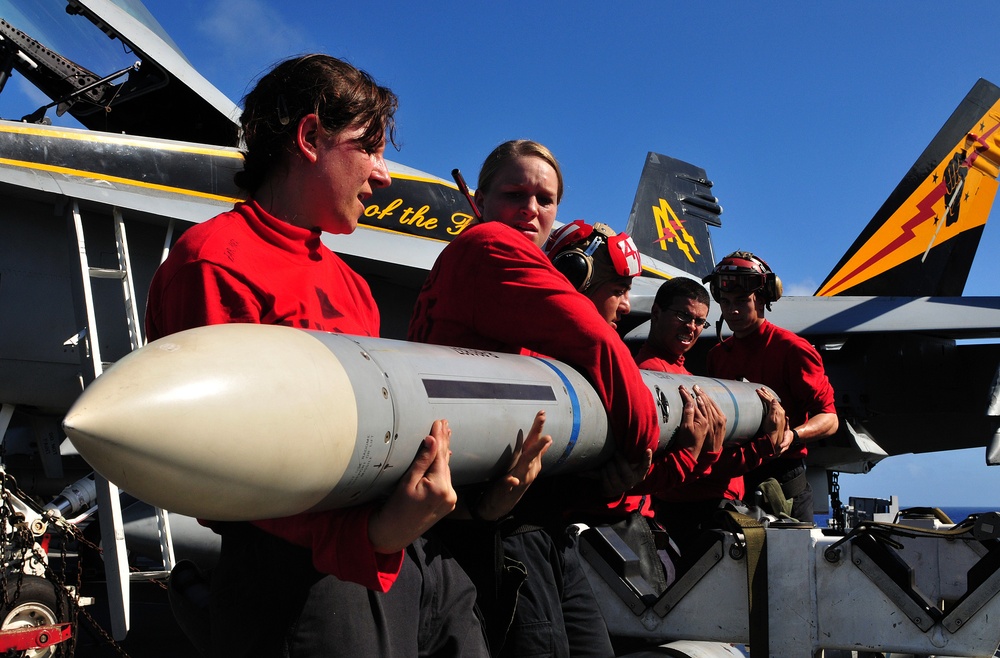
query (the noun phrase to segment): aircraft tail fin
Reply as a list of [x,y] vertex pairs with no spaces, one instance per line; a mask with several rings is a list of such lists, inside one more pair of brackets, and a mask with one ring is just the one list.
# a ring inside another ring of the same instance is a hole
[[1000,88],[984,79],[980,79],[920,156],[851,247],[817,290],[816,295],[961,296],[997,191],[997,178],[1000,165]]
[[[660,154],[648,152],[626,229],[642,254],[685,271],[700,279],[712,271],[715,262],[707,226],[720,227],[722,207],[711,193],[712,183],[701,168]],[[653,271],[652,274],[670,275]]]

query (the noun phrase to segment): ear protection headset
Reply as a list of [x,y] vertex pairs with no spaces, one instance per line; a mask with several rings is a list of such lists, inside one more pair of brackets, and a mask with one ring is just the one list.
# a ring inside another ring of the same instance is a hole
[[556,269],[566,277],[576,290],[583,292],[587,290],[594,278],[594,255],[603,244],[607,247],[607,252],[614,270],[620,276],[634,277],[641,273],[641,266],[639,252],[631,238],[626,234],[616,234],[614,230],[602,223],[588,224],[582,220],[576,220],[553,231],[550,235],[544,249]]
[[749,252],[737,251],[730,254],[717,264],[713,271],[702,280],[703,283],[709,283],[712,296],[717,302],[723,292],[743,291],[747,294],[761,292],[767,309],[770,310],[770,303],[777,301],[782,296],[782,286],[781,282],[764,260]]

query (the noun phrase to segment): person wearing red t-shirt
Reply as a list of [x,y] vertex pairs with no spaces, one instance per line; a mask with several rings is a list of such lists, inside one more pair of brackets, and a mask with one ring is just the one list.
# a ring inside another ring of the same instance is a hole
[[[541,251],[552,228],[563,187],[558,163],[546,147],[526,139],[503,143],[488,156],[481,170],[475,199],[484,221],[465,230],[442,251],[419,295],[410,326],[410,340],[509,353],[531,353],[558,359],[576,367],[587,377],[607,409],[617,457],[595,477],[569,476],[536,480],[527,490],[513,511],[481,508],[475,495],[467,496],[470,514],[496,523],[503,550],[497,562],[514,559],[528,578],[516,593],[516,608],[500,611],[490,590],[496,577],[492,555],[477,558],[489,563],[479,578],[467,567],[480,589],[480,602],[487,618],[503,621],[501,655],[608,656],[614,653],[597,603],[579,563],[574,538],[563,531],[570,520],[604,518],[613,513],[607,506],[621,501],[623,492],[646,476],[659,436],[655,404],[622,340],[587,297],[576,290]],[[638,258],[637,251],[622,258]]]
[[753,492],[765,479],[774,478],[780,484],[786,499],[792,501],[791,518],[812,523],[814,511],[813,493],[806,477],[804,460],[808,442],[835,434],[839,424],[834,403],[834,392],[826,375],[821,356],[808,341],[766,320],[765,311],[781,297],[781,283],[767,264],[753,253],[737,251],[724,258],[704,280],[710,287],[712,295],[720,305],[723,316],[733,335],[712,348],[708,354],[707,367],[710,376],[728,379],[744,379],[770,386],[780,398],[787,413],[791,442],[789,448],[778,458],[748,472],[744,477],[746,492]]
[[[244,166],[235,181],[250,197],[235,208],[186,231],[152,279],[145,321],[150,340],[197,326],[236,322],[270,324],[377,337],[380,317],[367,283],[321,242],[321,233],[352,233],[374,188],[391,184],[383,154],[387,135],[392,138],[397,97],[367,74],[334,57],[316,54],[286,60],[262,77],[245,99],[241,123],[246,148]],[[222,552],[210,584],[211,653],[226,656],[432,655],[488,656],[483,628],[474,611],[475,592],[470,580],[451,558],[421,535],[456,506],[448,463],[450,434],[446,421],[436,421],[411,466],[383,503],[244,523],[205,523],[222,535]]]
[[698,281],[684,277],[676,277],[663,283],[657,291],[651,308],[648,337],[634,358],[641,369],[688,375],[693,374],[685,367],[685,354],[694,346],[704,329],[710,325],[707,319],[710,301],[707,290]]

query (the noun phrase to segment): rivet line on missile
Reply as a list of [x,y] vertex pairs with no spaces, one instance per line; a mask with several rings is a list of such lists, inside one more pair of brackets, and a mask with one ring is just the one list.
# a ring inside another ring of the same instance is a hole
[[531,357],[544,364],[555,372],[563,382],[570,400],[573,417],[572,432],[565,449],[563,453],[556,462],[555,467],[563,464],[570,455],[577,443],[581,427],[581,413],[579,399],[575,389],[566,377],[563,372],[547,360],[536,357]]
[[515,401],[524,401],[533,400],[549,402],[553,402],[557,399],[551,387],[542,385],[499,382],[434,379],[421,379],[424,388],[429,398],[447,399],[481,399]]

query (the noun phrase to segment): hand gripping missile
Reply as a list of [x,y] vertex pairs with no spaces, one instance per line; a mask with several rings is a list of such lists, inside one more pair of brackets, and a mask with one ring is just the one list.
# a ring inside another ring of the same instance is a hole
[[[544,431],[554,439],[543,460],[543,475],[592,469],[612,455],[606,413],[596,392],[576,370],[558,361],[484,351],[324,333],[270,325],[231,324],[198,328],[167,336],[127,355],[86,388],[64,419],[64,429],[77,449],[101,475],[142,500],[175,512],[214,520],[252,520],[353,505],[387,494],[409,466],[434,419],[447,418],[452,429],[450,468],[455,486],[486,481],[506,472],[520,432],[527,432],[538,409],[548,412]],[[677,386],[699,384],[727,416],[727,441],[754,436],[761,423],[764,409],[751,384],[644,371],[643,376],[659,407],[660,449],[667,445],[681,421],[683,404]]]

